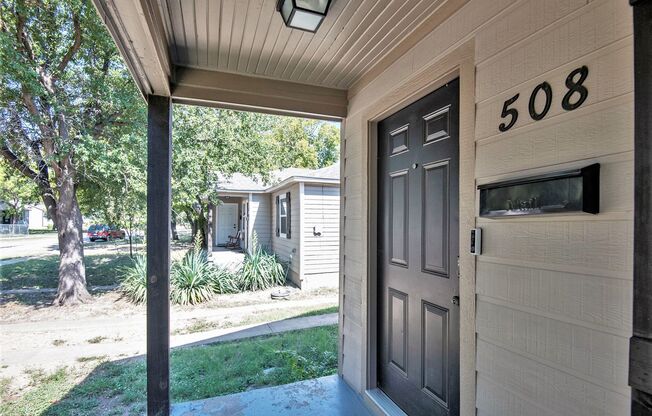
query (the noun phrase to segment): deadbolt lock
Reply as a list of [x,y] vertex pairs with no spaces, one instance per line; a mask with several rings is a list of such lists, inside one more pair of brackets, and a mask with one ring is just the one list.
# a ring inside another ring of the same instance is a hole
[[453,296],[451,300],[451,302],[455,305],[459,305],[460,301],[459,296]]

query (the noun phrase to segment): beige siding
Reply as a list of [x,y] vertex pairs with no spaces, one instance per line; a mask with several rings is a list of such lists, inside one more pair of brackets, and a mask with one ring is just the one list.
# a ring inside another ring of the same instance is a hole
[[249,210],[250,221],[250,225],[252,232],[256,232],[258,239],[260,245],[270,250],[272,246],[272,221],[271,216],[272,209],[270,195],[266,193],[262,194],[251,194]]
[[[487,220],[476,217],[477,225],[484,229],[484,254],[478,257],[475,277],[477,300],[476,399],[474,406],[462,405],[463,414],[471,414],[477,405],[478,415],[628,415],[630,390],[627,384],[628,338],[631,334],[633,169],[633,105],[631,11],[626,1],[614,0],[471,0],[357,94],[351,97],[343,145],[343,283],[341,371],[348,382],[361,391],[365,386],[365,361],[366,315],[357,311],[357,304],[365,305],[367,292],[368,155],[366,129],[367,109],[389,94],[388,85],[401,89],[425,69],[470,40],[475,43],[475,156],[475,180],[477,184],[601,163],[601,213],[595,216],[576,215]],[[588,99],[576,111],[563,111],[560,102],[567,89],[564,82],[569,72],[582,65],[588,65]],[[541,122],[529,119],[527,106],[531,90],[543,81],[550,82],[554,94],[551,110]],[[515,106],[520,114],[517,124],[505,134],[497,131],[503,102],[517,93],[521,95]],[[461,248],[466,248],[468,229],[461,229]]]
[[[300,245],[299,243],[301,234],[299,225],[300,221],[300,188],[299,184],[295,184],[288,187],[285,187],[271,194],[270,200],[272,216],[272,250],[280,256],[285,261],[292,259],[290,265],[290,279],[300,287]],[[289,239],[282,237],[276,235],[276,225],[277,219],[275,197],[286,193],[290,191],[291,207],[291,235]]]
[[[313,280],[316,284],[331,285],[336,285],[339,268],[339,228],[340,194],[338,186],[305,185],[302,209],[303,223],[302,238],[303,258],[301,274],[306,281]],[[314,226],[322,232],[320,236],[315,235]]]

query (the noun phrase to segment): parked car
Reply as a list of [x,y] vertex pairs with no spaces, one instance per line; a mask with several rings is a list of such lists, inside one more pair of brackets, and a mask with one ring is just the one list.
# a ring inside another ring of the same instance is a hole
[[124,239],[126,234],[125,231],[116,227],[102,224],[93,224],[88,229],[88,236],[91,242],[101,239],[106,241],[117,238],[120,239]]

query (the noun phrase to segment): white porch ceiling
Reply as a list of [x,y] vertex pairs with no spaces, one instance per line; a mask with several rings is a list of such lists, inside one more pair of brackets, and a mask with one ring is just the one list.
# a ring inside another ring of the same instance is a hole
[[277,0],[157,0],[165,28],[171,60],[177,66],[255,76],[342,89],[347,89],[441,7],[447,0],[333,0],[327,16],[316,34],[287,28],[275,8]]

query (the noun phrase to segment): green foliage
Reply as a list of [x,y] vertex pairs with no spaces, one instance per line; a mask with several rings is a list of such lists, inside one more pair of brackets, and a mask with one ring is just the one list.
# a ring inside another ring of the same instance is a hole
[[0,200],[7,204],[5,208],[6,214],[15,218],[21,214],[26,205],[38,203],[39,199],[38,190],[34,182],[19,174],[16,170],[11,168],[6,160],[0,158]]
[[[207,254],[201,247],[201,240],[196,237],[194,246],[180,261],[173,263],[171,268],[170,285],[170,298],[172,303],[184,305],[202,303],[212,298],[215,294],[224,293],[233,293],[237,291],[237,277],[226,269],[218,268],[208,259]],[[146,258],[142,256],[137,256],[130,267],[123,268],[124,278],[121,284],[121,290],[129,300],[135,303],[144,303],[147,298],[147,281]]]
[[144,303],[147,298],[147,280],[146,257],[142,255],[138,255],[133,260],[133,264],[128,267],[123,267],[121,270],[124,276],[120,286],[121,291],[134,303]]
[[321,377],[330,374],[333,367],[337,367],[338,360],[337,355],[334,351],[320,351],[315,347],[310,347],[306,356],[295,350],[281,350],[277,352],[287,361],[292,376],[301,379],[309,379]]
[[339,128],[335,123],[322,121],[298,118],[282,117],[275,123],[270,136],[275,149],[274,156],[277,163],[277,168],[297,167],[312,168],[319,168],[331,165],[339,159],[340,134]]
[[213,282],[215,274],[215,268],[212,263],[208,260],[206,252],[201,249],[201,238],[199,235],[195,238],[194,247],[180,261],[174,264],[171,269],[171,291],[170,295],[172,303],[184,305],[201,303],[207,301],[213,296],[214,292]]
[[285,268],[276,255],[265,251],[259,244],[256,232],[252,234],[251,252],[246,254],[242,267],[239,273],[241,290],[263,290],[273,286],[281,285],[285,283]]

